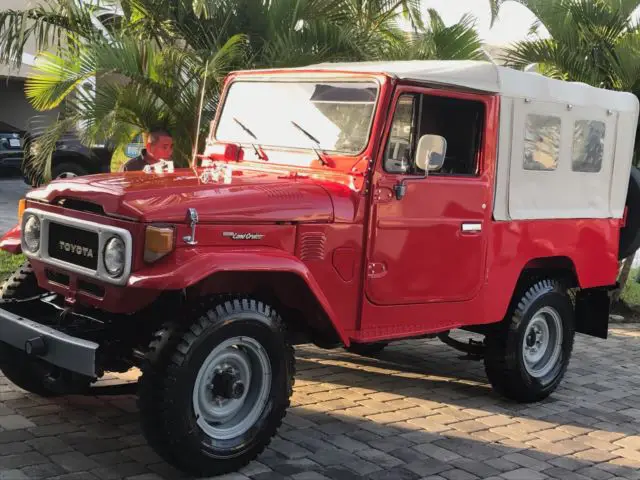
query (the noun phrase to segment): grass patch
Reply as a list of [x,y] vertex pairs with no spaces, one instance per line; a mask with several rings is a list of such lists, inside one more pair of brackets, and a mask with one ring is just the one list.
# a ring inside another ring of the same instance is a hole
[[639,268],[632,269],[627,282],[625,286],[621,295],[621,299],[629,306],[640,306],[640,284],[636,280],[636,279],[640,270]]
[[13,255],[8,253],[4,251],[0,251],[0,281],[4,280],[7,277],[13,273],[24,261],[24,257],[21,255]]

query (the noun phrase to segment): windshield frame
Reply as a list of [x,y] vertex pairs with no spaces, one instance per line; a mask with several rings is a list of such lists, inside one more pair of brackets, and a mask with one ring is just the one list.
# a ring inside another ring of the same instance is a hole
[[327,73],[313,73],[292,75],[275,73],[244,74],[234,75],[225,86],[223,94],[215,115],[213,127],[210,131],[209,139],[219,143],[231,143],[236,144],[243,148],[252,148],[252,145],[258,145],[262,148],[271,150],[292,151],[296,152],[305,151],[313,151],[315,147],[279,145],[271,145],[259,142],[222,140],[217,137],[221,116],[226,104],[231,87],[237,82],[271,83],[373,83],[376,87],[376,94],[367,130],[367,139],[361,150],[354,152],[321,148],[321,151],[327,154],[346,157],[359,157],[369,148],[372,141],[373,128],[381,99],[381,95],[383,84],[377,76],[368,74],[362,75]]

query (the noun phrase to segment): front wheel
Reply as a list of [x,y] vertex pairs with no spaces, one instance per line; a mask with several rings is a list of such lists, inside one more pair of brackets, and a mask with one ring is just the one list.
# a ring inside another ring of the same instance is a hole
[[574,312],[571,300],[565,289],[555,280],[548,279],[537,282],[527,290],[517,299],[506,324],[499,330],[486,336],[485,370],[489,380],[495,390],[507,398],[520,402],[533,402],[543,400],[556,390],[564,375],[569,363],[573,347],[575,331],[574,324]]
[[239,470],[263,451],[279,427],[288,407],[293,385],[294,363],[293,350],[286,338],[282,320],[272,308],[252,299],[235,299],[214,304],[196,311],[186,328],[170,325],[160,331],[151,345],[140,383],[140,411],[143,431],[151,446],[168,462],[187,473],[203,476],[218,475]]

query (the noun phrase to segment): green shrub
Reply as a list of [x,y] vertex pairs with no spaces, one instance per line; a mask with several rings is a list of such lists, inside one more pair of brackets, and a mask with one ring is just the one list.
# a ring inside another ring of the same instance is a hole
[[21,255],[12,255],[4,251],[0,251],[0,281],[3,280],[16,270],[24,261],[24,257]]
[[638,283],[636,279],[640,270],[639,268],[634,268],[631,272],[622,293],[621,298],[627,305],[632,306],[640,306],[640,283]]

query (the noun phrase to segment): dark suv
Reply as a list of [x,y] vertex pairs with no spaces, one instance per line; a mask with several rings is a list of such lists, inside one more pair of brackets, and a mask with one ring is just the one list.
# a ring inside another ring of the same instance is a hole
[[[60,138],[53,153],[51,160],[51,179],[78,177],[90,174],[109,173],[113,149],[107,146],[101,145],[88,146],[82,143],[78,137],[73,131],[69,131]],[[28,120],[27,131],[24,136],[23,143],[23,149],[27,152],[32,142],[46,131],[52,121],[44,115],[35,115]],[[30,168],[28,161],[21,163],[22,174],[26,183],[32,186],[38,186],[44,183],[40,175],[35,174],[35,169]]]
[[7,172],[16,172],[20,170],[23,160],[23,142],[24,132],[17,129],[5,123],[0,122],[0,174]]

